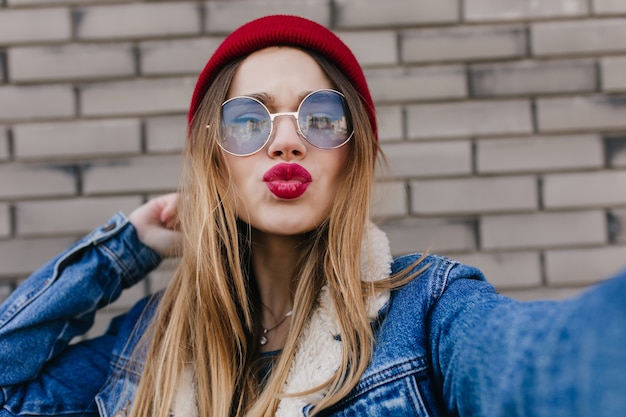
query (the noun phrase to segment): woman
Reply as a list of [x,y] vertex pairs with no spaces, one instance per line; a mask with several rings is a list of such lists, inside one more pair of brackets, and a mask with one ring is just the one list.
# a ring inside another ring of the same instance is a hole
[[[392,260],[385,235],[369,223],[369,200],[378,150],[374,109],[361,69],[349,49],[328,30],[308,20],[290,16],[271,16],[248,23],[226,38],[201,73],[191,103],[186,163],[179,204],[175,194],[154,200],[131,214],[130,222],[121,214],[30,277],[0,309],[0,382],[3,408],[0,415],[88,415],[173,416],[418,415],[616,415],[624,410],[624,341],[626,279],[613,280],[576,300],[559,303],[520,303],[497,295],[476,269],[440,257],[412,255]],[[141,302],[124,317],[116,319],[103,337],[67,346],[70,340],[90,327],[95,310],[118,297],[121,290],[140,280],[166,256],[181,251],[181,264],[165,293]]]

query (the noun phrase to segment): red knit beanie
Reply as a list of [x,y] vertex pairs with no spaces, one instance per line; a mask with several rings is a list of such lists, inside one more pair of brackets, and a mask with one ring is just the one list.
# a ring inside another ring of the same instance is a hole
[[243,25],[230,34],[221,44],[212,56],[199,76],[192,98],[188,118],[190,124],[206,92],[220,70],[228,63],[237,58],[242,57],[266,47],[283,45],[300,47],[317,52],[325,57],[339,68],[358,91],[367,110],[369,119],[374,133],[377,138],[377,126],[374,105],[362,69],[350,49],[333,33],[322,25],[301,17],[286,15],[273,15],[260,18]]

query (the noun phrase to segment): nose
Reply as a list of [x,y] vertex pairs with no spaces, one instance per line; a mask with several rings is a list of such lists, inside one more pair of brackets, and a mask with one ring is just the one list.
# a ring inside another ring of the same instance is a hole
[[280,157],[289,160],[293,158],[303,158],[306,154],[306,146],[303,139],[298,132],[297,125],[297,121],[294,114],[278,114],[273,121],[273,130],[268,149],[268,153],[270,157]]

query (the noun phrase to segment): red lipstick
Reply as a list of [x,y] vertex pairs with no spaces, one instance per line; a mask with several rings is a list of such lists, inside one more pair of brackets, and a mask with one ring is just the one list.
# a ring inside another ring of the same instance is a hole
[[263,180],[270,191],[277,197],[283,199],[294,199],[299,197],[305,192],[312,180],[311,174],[306,169],[299,165],[294,163],[281,163],[273,167],[264,174]]

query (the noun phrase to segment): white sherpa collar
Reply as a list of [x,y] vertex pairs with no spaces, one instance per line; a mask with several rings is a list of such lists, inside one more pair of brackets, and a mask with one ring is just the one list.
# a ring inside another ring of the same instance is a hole
[[[327,287],[323,287],[320,296],[319,305],[304,328],[285,384],[284,393],[303,392],[321,385],[330,379],[339,368],[341,363],[341,345],[339,327],[335,307],[331,299]],[[370,223],[368,238],[363,240],[361,251],[363,280],[375,281],[390,277],[392,258],[387,237],[380,229]],[[172,416],[179,417],[198,417],[195,377],[191,368],[182,377],[177,387]],[[288,397],[281,400],[276,415],[278,417],[290,417],[300,415],[306,405],[321,399],[327,392],[318,392],[304,397]],[[370,298],[367,306],[370,319],[374,320],[389,298],[388,290]]]

